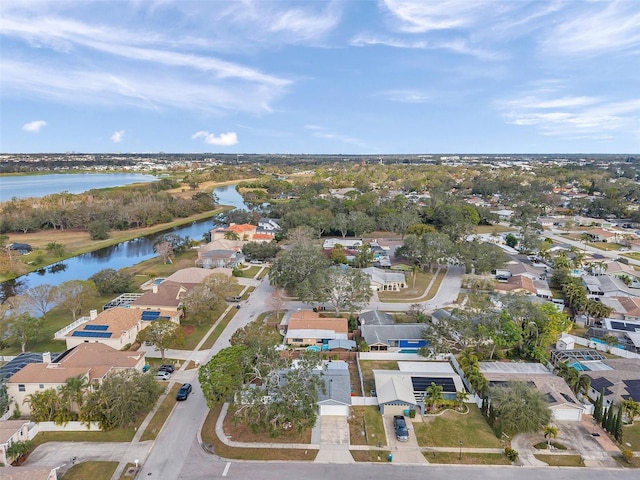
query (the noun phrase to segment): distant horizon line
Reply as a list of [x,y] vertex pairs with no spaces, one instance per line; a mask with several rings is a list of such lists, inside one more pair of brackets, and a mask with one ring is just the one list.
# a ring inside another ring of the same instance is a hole
[[0,152],[0,156],[19,155],[200,155],[205,156],[209,155],[216,156],[255,156],[260,155],[283,156],[348,156],[365,157],[404,156],[514,156],[555,156],[559,155],[574,156],[605,156],[640,155],[640,152],[633,153],[625,152],[591,153],[585,152],[572,153],[564,152],[536,153],[525,152],[523,153],[507,152],[499,153],[483,153],[475,152],[471,153],[453,152],[419,153],[373,153],[369,154],[357,153],[261,153],[199,152],[165,152],[161,151],[153,152],[79,152],[74,151],[70,152]]

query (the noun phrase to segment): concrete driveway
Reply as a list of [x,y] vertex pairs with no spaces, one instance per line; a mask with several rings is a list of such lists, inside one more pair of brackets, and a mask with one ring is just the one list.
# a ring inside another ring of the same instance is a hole
[[318,421],[320,424],[320,447],[315,462],[328,463],[355,463],[349,449],[350,442],[348,421],[346,416],[332,416],[327,415],[318,417]]
[[[519,462],[524,465],[535,466],[542,466],[547,465],[533,457],[537,454],[574,455],[580,455],[587,467],[619,468],[618,463],[610,456],[616,452],[605,449],[597,437],[591,436],[591,429],[587,429],[581,422],[568,422],[553,422],[558,429],[558,438],[553,440],[565,446],[568,450],[539,450],[534,448],[535,444],[546,441],[542,433],[516,435],[512,440],[511,446],[519,452]],[[599,430],[601,437],[607,434]]]
[[405,442],[398,441],[396,438],[392,415],[385,415],[383,419],[388,448],[393,456],[392,462],[403,464],[426,464],[428,463],[421,451],[419,447],[411,419],[405,416],[409,433],[409,439]]

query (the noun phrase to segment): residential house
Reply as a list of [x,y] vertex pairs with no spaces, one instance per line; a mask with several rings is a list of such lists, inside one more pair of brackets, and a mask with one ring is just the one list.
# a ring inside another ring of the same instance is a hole
[[[7,420],[3,421],[0,421],[0,465],[10,465],[12,459],[7,456],[7,450],[13,443],[22,442],[29,440],[28,434],[29,430],[29,422],[22,420]],[[0,478],[4,478],[1,474]]]
[[564,379],[547,370],[542,364],[536,363],[510,362],[480,362],[480,371],[487,379],[491,387],[505,386],[511,381],[519,381],[528,383],[535,387],[539,392],[543,394],[552,413],[554,421],[580,421],[584,408],[567,384]]
[[114,307],[97,314],[93,309],[89,320],[70,330],[63,336],[68,349],[84,343],[101,343],[116,349],[120,349],[135,342],[139,332],[150,325],[154,321],[161,319],[169,320],[180,324],[180,313],[172,310],[146,309]]
[[392,316],[388,313],[378,310],[373,310],[369,311],[362,312],[358,314],[358,322],[362,325],[394,325],[395,321]]
[[362,336],[369,347],[370,351],[385,351],[394,352],[403,351],[407,353],[411,352],[415,353],[415,350],[426,346],[427,342],[422,337],[422,333],[425,328],[423,324],[405,324],[383,325],[365,325],[361,325],[361,332]]
[[350,415],[351,399],[351,385],[349,372],[347,363],[343,361],[329,361],[324,363],[323,369],[321,373],[324,384],[324,391],[320,390],[318,393],[318,407],[320,416],[342,416],[347,417]]
[[613,309],[611,313],[607,316],[613,320],[620,320],[634,322],[640,322],[640,298],[626,296],[612,297],[603,297],[601,300],[603,304]]
[[407,287],[406,278],[404,273],[400,271],[391,271],[373,267],[369,267],[361,270],[370,277],[370,281],[371,289],[377,291],[399,291],[402,289]]
[[5,480],[58,480],[58,467],[53,468],[47,467],[40,467],[24,466],[17,467],[0,467],[0,479]]
[[11,376],[7,382],[7,390],[8,394],[19,410],[21,415],[30,415],[29,403],[24,401],[30,394],[52,388],[58,389],[63,386],[69,378],[81,377],[89,383],[101,383],[108,373],[115,371],[132,369],[142,372],[145,365],[145,353],[141,351],[134,352],[128,351],[120,351],[101,343],[83,343],[66,352],[57,358],[55,363],[33,363],[25,365],[21,370]]
[[222,268],[234,268],[244,262],[244,256],[242,253],[242,249],[246,242],[241,240],[216,239],[197,249],[198,257],[195,262],[196,266],[207,269]]
[[425,404],[426,390],[432,383],[442,387],[443,396],[445,400],[454,400],[458,392],[465,391],[462,380],[458,374],[454,371],[449,362],[410,362],[398,361],[398,370],[373,370],[375,385],[375,393],[377,397],[380,413],[386,415],[406,414],[406,410],[414,410],[418,413],[425,413]]
[[268,218],[264,217],[259,219],[256,232],[258,234],[269,234],[272,240],[277,233],[281,231],[280,220],[278,219]]
[[592,242],[616,243],[621,236],[620,232],[616,232],[608,230],[601,228],[593,228],[583,232],[590,236]]
[[291,313],[289,317],[285,335],[285,344],[295,347],[312,346],[325,350],[328,349],[329,340],[348,340],[348,323],[346,318],[322,318],[319,313],[308,310],[300,310]]
[[226,227],[218,227],[210,231],[212,241],[223,239],[235,239],[245,241],[252,241],[254,236],[257,232],[257,226],[249,224],[238,224],[232,223]]
[[323,250],[332,251],[337,245],[341,245],[344,248],[350,250],[357,250],[361,248],[363,244],[363,239],[333,238],[329,238],[324,240],[323,245]]
[[630,398],[637,402],[640,402],[640,359],[636,358],[628,359],[606,359],[601,362],[609,369],[588,370],[581,372],[591,378],[591,386],[588,393],[589,398],[595,402],[603,390],[604,392],[604,406],[617,405],[621,400]]

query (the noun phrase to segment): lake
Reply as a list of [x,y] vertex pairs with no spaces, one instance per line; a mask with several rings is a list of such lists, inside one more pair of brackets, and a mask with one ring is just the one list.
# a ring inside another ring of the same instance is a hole
[[[167,233],[177,234],[181,237],[188,237],[194,240],[202,240],[205,233],[213,228],[213,223],[211,219],[206,219],[148,236],[142,237],[71,258],[37,271],[0,284],[0,301],[25,288],[32,288],[40,284],[58,285],[69,280],[85,280],[101,270],[109,268],[117,270],[123,268],[128,267],[157,256],[153,249],[156,239]],[[217,197],[219,204],[248,209],[241,196],[236,190],[234,184],[215,188],[213,192]]]
[[0,176],[0,202],[11,200],[12,198],[41,197],[52,194],[66,192],[77,194],[93,189],[109,188],[137,183],[145,183],[157,181],[157,176],[135,173],[75,173],[70,174],[21,175],[11,176]]

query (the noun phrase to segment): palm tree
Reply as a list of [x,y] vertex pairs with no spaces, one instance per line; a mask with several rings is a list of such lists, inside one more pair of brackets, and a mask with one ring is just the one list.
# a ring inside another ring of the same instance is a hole
[[547,449],[550,449],[551,438],[557,438],[558,434],[558,428],[550,424],[545,426],[544,427],[544,437],[547,438]]
[[425,391],[426,393],[425,400],[429,400],[424,402],[432,408],[432,409],[436,409],[444,399],[443,391],[443,387],[432,382],[430,386],[427,387]]
[[224,239],[229,240],[239,240],[239,238],[238,234],[232,231],[228,231],[224,233]]
[[579,382],[578,384],[576,393],[578,394],[582,393],[583,395],[587,396],[591,385],[591,379],[589,376],[585,375],[581,375],[579,378]]
[[468,398],[469,394],[467,391],[463,390],[464,391],[457,391],[456,394],[456,405],[458,409],[462,410],[462,405],[464,401]]
[[592,238],[590,234],[586,232],[583,232],[580,236],[580,240],[584,245],[584,251],[586,251],[586,248],[587,244],[591,242]]
[[640,416],[640,402],[635,402],[632,398],[628,398],[621,402],[621,406],[626,415],[629,419],[632,425],[636,416]]
[[467,348],[461,352],[458,361],[460,367],[465,373],[474,368],[478,368],[478,358],[473,349]]
[[64,401],[68,402],[69,411],[79,412],[83,403],[85,392],[89,385],[85,376],[80,375],[78,376],[68,378],[60,390],[60,394]]

